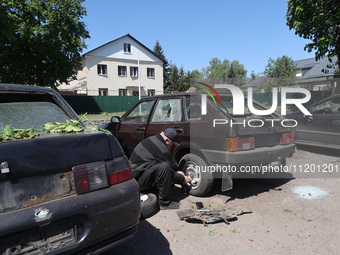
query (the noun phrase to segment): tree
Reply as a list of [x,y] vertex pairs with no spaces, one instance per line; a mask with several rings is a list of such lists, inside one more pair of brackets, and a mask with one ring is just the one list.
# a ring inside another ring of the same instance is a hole
[[252,70],[251,75],[251,80],[255,80],[257,78],[257,74],[255,74],[254,70]]
[[169,75],[170,77],[170,70],[168,61],[165,56],[164,53],[163,49],[158,40],[157,40],[153,50],[154,53],[162,59],[163,63],[163,88],[165,91],[169,90],[170,82]]
[[210,81],[218,82],[224,80],[225,80],[228,78],[228,74],[230,67],[230,61],[226,59],[222,61],[218,58],[214,58],[208,63],[211,64],[207,67],[202,69],[203,77],[203,79],[212,80]]
[[290,29],[294,29],[296,34],[303,38],[311,40],[312,42],[305,45],[305,50],[311,51],[315,49],[315,58],[318,60],[323,57],[327,56],[331,62],[332,56],[337,56],[337,62],[338,66],[337,75],[340,75],[339,69],[340,51],[340,0],[320,0],[316,1],[306,0],[289,0],[287,14],[286,13],[287,24]]
[[238,62],[240,61],[235,60],[231,62],[226,59],[222,61],[218,58],[214,58],[209,62],[210,66],[202,69],[202,79],[211,84],[216,83],[232,83],[236,85],[242,85],[246,77],[247,71],[245,70],[243,65]]
[[18,83],[52,87],[55,89],[62,83],[67,83],[76,78],[77,72],[82,68],[80,52],[86,47],[84,40],[90,37],[88,32],[85,28],[85,24],[79,20],[86,14],[85,8],[81,5],[84,0],[20,0],[16,1],[10,0],[3,0],[1,4],[1,25],[3,25],[3,14],[7,20],[11,21],[11,27],[5,26],[6,33],[0,35],[0,82],[11,83]]
[[2,44],[7,42],[10,40],[14,39],[15,31],[15,26],[13,25],[13,21],[8,17],[7,10],[4,5],[1,4],[0,7],[0,28],[1,26],[0,33],[0,44]]
[[185,91],[189,89],[190,85],[190,76],[189,72],[185,72],[183,66],[181,66],[181,68],[179,70],[179,86],[177,90],[180,91]]
[[180,78],[179,71],[176,65],[175,64],[171,64],[170,67],[169,84],[165,91],[178,91],[179,85],[179,80]]
[[186,72],[183,67],[179,68],[174,64],[171,64],[169,69],[170,69],[169,81],[169,86],[165,91],[177,92],[186,91],[189,89],[191,83],[191,79],[195,78],[190,71]]
[[294,84],[296,79],[296,73],[298,69],[296,65],[290,57],[283,55],[285,56],[279,57],[275,60],[269,58],[268,63],[265,69],[264,74],[264,78],[261,83],[263,89],[267,92],[271,91],[271,87],[275,87],[290,86]]
[[230,67],[228,74],[229,83],[236,85],[243,85],[245,81],[247,73],[247,70],[244,69],[244,65],[239,63],[239,61],[235,60],[231,62]]

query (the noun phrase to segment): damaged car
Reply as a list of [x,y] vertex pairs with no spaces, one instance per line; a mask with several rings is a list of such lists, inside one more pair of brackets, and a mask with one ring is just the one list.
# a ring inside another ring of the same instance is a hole
[[[137,231],[140,215],[139,186],[132,177],[132,172],[124,152],[115,137],[110,134],[92,129],[87,129],[73,110],[59,94],[52,89],[30,86],[0,84],[0,184],[0,255],[35,254],[97,254],[133,237]],[[47,132],[47,127],[58,126],[57,130]]]
[[318,101],[307,107],[307,109],[312,115],[305,115],[302,111],[297,111],[287,114],[286,117],[290,119],[295,119],[297,122],[295,138],[295,143],[299,145],[303,145],[319,147],[323,148],[340,149],[340,94],[335,94]]
[[[241,115],[233,114],[233,98],[231,94],[221,95],[221,103],[216,103],[215,98],[207,97],[211,100],[202,100],[203,93],[197,92],[188,92],[184,93],[158,95],[143,98],[132,107],[121,117],[113,116],[110,123],[103,126],[112,132],[118,139],[127,155],[131,154],[136,145],[146,137],[159,133],[167,128],[174,128],[178,134],[179,147],[176,148],[173,154],[173,163],[191,179],[190,195],[202,196],[210,191],[214,183],[214,179],[218,178],[222,179],[222,190],[232,189],[232,178],[235,178],[241,167],[270,165],[285,165],[285,159],[293,155],[295,149],[293,133],[295,128],[279,114],[275,112],[265,116],[259,116],[252,114],[245,106],[245,112]],[[254,101],[254,106],[258,109],[267,109],[262,105]]]

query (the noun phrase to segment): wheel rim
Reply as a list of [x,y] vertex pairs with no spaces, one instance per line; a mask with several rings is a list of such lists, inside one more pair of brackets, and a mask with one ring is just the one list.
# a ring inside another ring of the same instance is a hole
[[192,189],[194,189],[198,187],[201,183],[201,173],[197,170],[198,166],[196,163],[189,161],[188,161],[185,166],[185,173],[191,180],[191,185]]

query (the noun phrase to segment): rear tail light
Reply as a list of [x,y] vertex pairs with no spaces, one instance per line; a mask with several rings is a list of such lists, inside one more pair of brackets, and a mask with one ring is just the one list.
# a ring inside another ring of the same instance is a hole
[[255,148],[254,137],[249,137],[247,138],[227,138],[227,151],[231,152],[235,151],[246,150],[254,149]]
[[115,184],[120,183],[133,178],[133,174],[127,159],[125,156],[105,162],[103,161],[76,166],[72,168],[74,177],[77,194],[81,194],[97,190],[108,187]]
[[289,133],[283,133],[281,139],[281,144],[285,145],[288,144],[293,143],[294,141],[294,136],[293,132]]
[[108,177],[106,171],[106,165],[104,161],[100,162],[98,162],[82,165],[76,166],[72,168],[75,181],[75,183],[77,194],[80,194],[96,190],[103,188],[108,187]]
[[112,185],[126,181],[133,178],[133,174],[128,161],[126,157],[124,155],[123,157],[115,158],[114,160],[107,162],[108,175],[109,179],[109,184]]

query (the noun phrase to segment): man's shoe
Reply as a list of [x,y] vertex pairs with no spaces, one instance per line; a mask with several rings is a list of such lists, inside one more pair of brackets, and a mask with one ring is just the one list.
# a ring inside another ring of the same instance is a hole
[[178,209],[179,207],[179,203],[174,201],[172,201],[167,205],[160,205],[160,210],[165,210],[174,209]]

